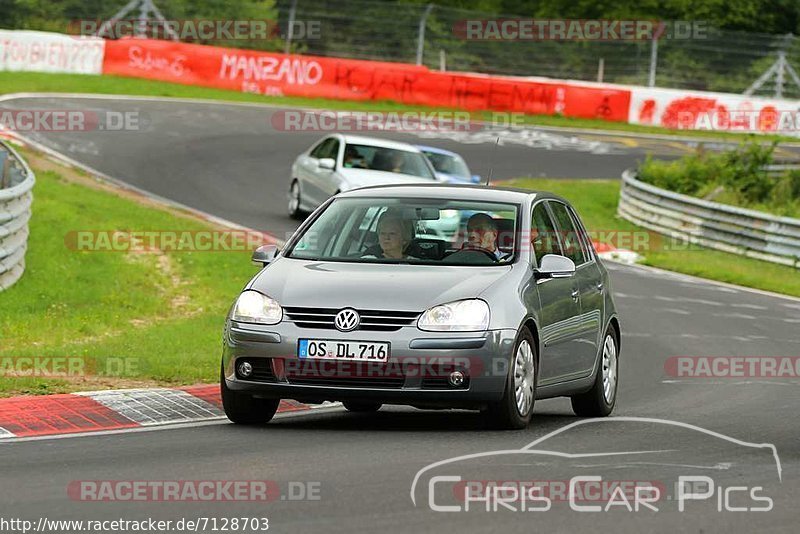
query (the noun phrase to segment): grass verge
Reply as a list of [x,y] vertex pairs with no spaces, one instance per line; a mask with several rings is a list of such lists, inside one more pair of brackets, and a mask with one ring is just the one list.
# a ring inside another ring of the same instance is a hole
[[[118,387],[177,385],[213,381],[218,377],[222,327],[230,303],[257,268],[249,262],[249,252],[161,252],[147,253],[80,251],[68,248],[65,237],[70,231],[139,230],[197,231],[210,229],[209,224],[176,210],[169,210],[100,183],[72,169],[62,167],[31,152],[22,151],[36,172],[37,180],[26,271],[20,282],[0,294],[0,396],[52,393]],[[20,375],[27,358],[69,358],[80,372],[59,379]]]
[[[0,94],[24,92],[64,92],[192,98],[239,102],[250,102],[291,107],[301,107],[336,110],[389,112],[396,111],[457,111],[453,108],[410,106],[391,101],[363,102],[315,98],[268,96],[225,90],[109,75],[102,76],[67,74],[0,72]],[[633,125],[596,119],[586,119],[544,115],[525,115],[520,122],[532,125],[616,131],[627,133],[642,133],[739,141],[749,135],[740,133],[675,130],[658,127]],[[757,138],[764,141],[797,142],[796,138],[784,136],[764,135]],[[485,112],[478,115],[485,120],[491,120],[491,113]]]
[[[604,242],[607,237],[613,242],[621,236],[634,245],[633,249],[644,257],[644,264],[673,271],[764,290],[796,296],[800,296],[800,271],[789,267],[695,246],[682,250],[673,246],[671,250],[665,250],[665,241],[659,236],[616,216],[620,184],[614,180],[567,180],[526,178],[503,183],[509,185],[552,192],[570,200],[577,209],[589,231],[596,234]],[[633,240],[640,238],[640,248]],[[624,241],[618,248],[624,248]],[[612,236],[612,232],[617,232],[616,236]]]

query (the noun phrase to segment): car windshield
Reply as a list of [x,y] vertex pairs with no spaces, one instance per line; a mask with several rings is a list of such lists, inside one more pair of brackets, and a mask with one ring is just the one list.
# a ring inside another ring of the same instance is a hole
[[423,151],[430,161],[437,172],[443,173],[468,179],[472,176],[465,162],[460,156],[427,151]]
[[348,143],[345,148],[343,163],[343,167],[350,169],[364,169],[398,173],[433,179],[435,178],[422,153],[368,145]]
[[361,263],[399,263],[457,265],[506,265],[514,261],[519,206],[512,204],[446,199],[337,198],[333,201],[294,242],[287,256],[291,258],[325,261],[343,261]]

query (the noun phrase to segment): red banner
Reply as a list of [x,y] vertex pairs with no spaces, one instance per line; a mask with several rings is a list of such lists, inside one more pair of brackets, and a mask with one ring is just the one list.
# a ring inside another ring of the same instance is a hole
[[145,39],[124,39],[106,42],[103,73],[143,78],[277,96],[296,96],[352,100],[388,100],[406,104],[456,108],[466,110],[488,110],[602,119],[624,122],[628,120],[630,93],[629,89],[474,74],[439,72],[424,67],[406,64],[260,52]]

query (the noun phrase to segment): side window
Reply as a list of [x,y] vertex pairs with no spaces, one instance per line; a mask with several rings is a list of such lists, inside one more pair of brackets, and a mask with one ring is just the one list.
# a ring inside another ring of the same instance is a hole
[[565,256],[571,259],[576,265],[580,265],[586,262],[584,251],[580,238],[573,221],[565,205],[559,202],[548,202],[559,229],[559,236]]
[[557,232],[550,216],[545,207],[544,203],[540,203],[534,207],[532,214],[532,220],[530,242],[535,255],[537,265],[540,265],[542,257],[547,254],[561,254],[561,250],[557,238]]
[[330,158],[336,160],[338,159],[339,146],[340,144],[338,140],[334,138],[331,138],[325,150],[323,155],[319,156],[322,158]]
[[568,207],[568,209],[582,242],[584,251],[584,255],[587,261],[591,261],[593,258],[593,247],[591,239],[587,233],[585,226],[576,212],[573,207]]
[[327,138],[322,141],[313,148],[309,155],[312,157],[319,159],[326,157],[324,154],[328,151],[328,147],[335,139],[331,138]]

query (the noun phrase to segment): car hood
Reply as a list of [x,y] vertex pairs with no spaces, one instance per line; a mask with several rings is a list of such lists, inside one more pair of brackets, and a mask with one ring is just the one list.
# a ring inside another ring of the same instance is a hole
[[414,183],[432,183],[436,180],[411,175],[367,169],[362,169],[342,168],[339,172],[344,177],[351,188],[355,188],[378,185],[384,185]]
[[493,283],[511,271],[511,266],[480,267],[464,266],[361,264],[356,263],[313,261],[285,258],[279,258],[260,273],[254,280],[250,287],[277,300],[282,306],[299,307],[377,309],[420,312],[432,306],[461,299],[477,297]]

